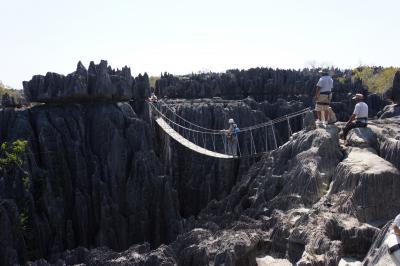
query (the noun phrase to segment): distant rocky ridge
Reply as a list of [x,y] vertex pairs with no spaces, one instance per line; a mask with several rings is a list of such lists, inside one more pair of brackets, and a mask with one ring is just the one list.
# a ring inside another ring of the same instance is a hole
[[125,66],[120,70],[115,70],[108,66],[107,61],[103,60],[97,65],[90,61],[89,70],[86,69],[81,62],[78,63],[76,71],[66,76],[55,73],[48,72],[45,76],[39,75],[34,76],[30,81],[23,81],[24,93],[28,100],[32,102],[42,102],[47,103],[68,102],[93,101],[126,101],[141,95],[137,92],[137,88],[145,86],[150,92],[148,78],[147,74],[141,75],[135,78],[132,78],[130,68]]
[[[267,101],[273,103],[280,99],[301,101],[307,106],[313,106],[313,97],[315,94],[315,86],[320,76],[317,70],[304,69],[300,71],[296,70],[289,70],[265,68],[255,68],[247,70],[230,70],[225,73],[212,73],[196,74],[180,77],[165,73],[156,83],[156,92],[160,97],[190,99],[219,97],[230,100],[238,100],[250,97],[259,102]],[[353,80],[349,74],[345,71],[336,70],[334,77],[333,101],[332,106],[335,112],[339,114],[338,118],[345,121],[351,114],[353,106],[351,95],[357,93],[361,93],[365,95],[370,109],[370,116],[373,117],[389,102],[377,94],[369,93],[360,80]]]

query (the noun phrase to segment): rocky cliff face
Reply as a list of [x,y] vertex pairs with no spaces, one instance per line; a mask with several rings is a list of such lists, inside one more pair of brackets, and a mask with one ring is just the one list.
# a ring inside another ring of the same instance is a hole
[[[123,250],[133,243],[148,241],[154,246],[174,240],[181,230],[182,225],[178,208],[178,199],[170,177],[164,175],[162,164],[155,154],[151,128],[143,120],[139,119],[129,104],[125,103],[108,104],[53,106],[37,107],[20,111],[8,110],[0,112],[1,142],[22,139],[29,140],[29,148],[24,165],[12,172],[3,172],[0,185],[2,229],[1,240],[7,249],[0,252],[3,265],[18,261],[18,258],[39,258],[78,246],[107,246],[116,250]],[[27,214],[26,228],[14,228],[23,209]],[[21,182],[25,178],[27,185]]]

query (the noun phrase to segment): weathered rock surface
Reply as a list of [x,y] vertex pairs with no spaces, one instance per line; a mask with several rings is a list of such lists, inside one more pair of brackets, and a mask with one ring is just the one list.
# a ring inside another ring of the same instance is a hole
[[393,104],[385,106],[383,110],[379,113],[379,118],[383,119],[385,118],[389,118],[397,116],[400,116],[400,105],[398,104]]
[[387,93],[387,97],[391,99],[394,103],[399,104],[400,104],[400,71],[397,71],[394,77],[393,82],[393,86],[389,90]]
[[103,60],[97,65],[90,61],[89,70],[86,69],[81,62],[78,63],[76,71],[66,76],[55,73],[48,72],[45,76],[39,75],[33,76],[32,80],[23,82],[24,93],[29,101],[33,102],[56,103],[64,102],[95,101],[126,101],[142,94],[149,94],[150,91],[147,74],[140,76],[135,79],[131,76],[130,68],[125,66],[120,70],[112,70],[105,60]]
[[[122,252],[115,252],[106,247],[101,247],[90,251],[83,248],[79,248],[72,251],[65,252],[60,256],[65,259],[59,259],[55,264],[62,265],[74,265],[78,264],[106,266],[111,265],[134,265],[157,266],[161,265],[164,266],[178,265],[172,255],[173,253],[169,247],[164,245],[155,250],[151,250],[150,245],[146,242],[145,244],[133,246]],[[40,260],[35,262],[29,262],[28,266],[46,266],[53,265],[44,260]]]
[[376,220],[388,220],[395,216],[400,208],[400,199],[396,196],[400,191],[400,172],[389,162],[376,155],[375,151],[368,149],[352,148],[346,159],[341,162],[337,167],[332,187],[331,194],[338,194],[342,193],[342,205],[343,211],[353,213],[361,222],[372,222]]
[[0,106],[5,107],[22,107],[22,106],[27,104],[26,100],[22,97],[23,96],[17,98],[9,95],[8,93],[5,93],[2,98],[1,100],[1,104]]
[[353,129],[348,133],[347,138],[347,144],[353,147],[362,147],[360,148],[367,147],[371,147],[376,148],[377,146],[377,137],[376,135],[370,127],[367,127],[363,128],[357,128]]
[[[20,111],[7,109],[0,112],[0,142],[18,139],[25,139],[29,141],[29,150],[24,165],[11,171],[1,171],[0,176],[0,194],[1,200],[0,215],[1,229],[0,242],[2,247],[0,253],[0,264],[6,266],[8,262],[47,257],[78,246],[107,246],[116,250],[124,250],[132,244],[147,241],[154,246],[173,241],[183,228],[179,212],[178,198],[170,177],[164,175],[162,164],[155,154],[149,125],[139,118],[128,103],[98,103],[93,105],[40,106]],[[20,226],[21,212],[28,216],[24,226]]]
[[400,122],[400,117],[396,117],[394,118],[381,120],[381,119],[373,121],[371,128],[373,128],[377,136],[378,142],[378,153],[381,157],[390,162],[394,165],[400,170],[400,126],[399,128]]

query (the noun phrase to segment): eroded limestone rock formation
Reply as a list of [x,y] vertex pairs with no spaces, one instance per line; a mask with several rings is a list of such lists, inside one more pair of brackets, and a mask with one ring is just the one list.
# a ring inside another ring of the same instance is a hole
[[65,76],[55,73],[48,72],[45,76],[39,75],[34,76],[30,81],[23,82],[24,93],[29,101],[34,102],[54,103],[67,102],[100,101],[126,101],[131,99],[135,96],[145,95],[150,93],[148,78],[147,74],[133,78],[129,67],[124,66],[121,70],[115,70],[108,66],[107,61],[103,60],[97,65],[90,61],[88,71],[81,62],[78,63],[76,71]]

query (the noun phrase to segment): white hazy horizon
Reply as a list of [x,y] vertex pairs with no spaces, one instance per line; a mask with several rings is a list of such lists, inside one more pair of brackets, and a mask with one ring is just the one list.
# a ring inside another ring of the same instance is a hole
[[104,58],[114,69],[128,65],[134,75],[146,72],[157,77],[160,73],[185,74],[201,71],[223,72],[228,69],[246,69],[254,67],[263,67],[299,69],[313,65],[332,65],[342,69],[353,68],[362,64],[382,66],[400,66],[400,39],[398,21],[400,2],[395,0],[360,0],[344,1],[290,0],[272,1],[268,0],[230,1],[186,1],[182,0],[160,1],[130,1],[126,0],[110,1],[62,1],[39,0],[35,1],[21,0],[10,1],[0,0],[0,34],[2,38],[0,49],[0,80],[5,84],[18,89],[22,89],[22,81],[31,79],[32,75],[53,72],[64,74],[74,71],[79,60],[87,67],[90,61],[98,62]]

